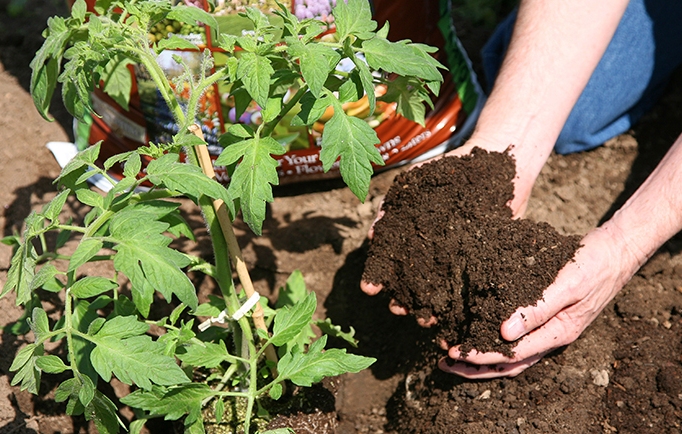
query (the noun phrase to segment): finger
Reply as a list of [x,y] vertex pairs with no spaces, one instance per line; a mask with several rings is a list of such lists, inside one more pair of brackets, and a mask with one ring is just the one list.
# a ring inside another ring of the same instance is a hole
[[454,374],[469,379],[485,379],[501,377],[513,377],[518,375],[526,369],[539,361],[547,353],[542,353],[516,363],[503,364],[481,365],[477,365],[465,362],[457,361],[447,358],[443,358],[439,363],[439,368],[445,372]]
[[565,313],[560,313],[545,324],[523,338],[513,349],[514,357],[510,358],[500,353],[480,353],[474,350],[465,356],[460,352],[459,347],[452,347],[447,351],[450,358],[478,365],[507,364],[513,364],[531,358],[538,354],[545,354],[555,349],[566,345],[574,341],[579,336],[583,329],[578,322]]
[[379,293],[383,288],[383,286],[379,284],[375,284],[364,281],[361,281],[360,286],[362,291],[366,293],[368,295],[373,296]]
[[536,329],[545,323],[567,307],[577,303],[580,299],[581,295],[578,291],[573,289],[577,286],[565,283],[573,274],[575,263],[569,263],[558,273],[556,281],[562,282],[561,286],[554,283],[547,288],[543,294],[543,298],[537,302],[536,306],[528,306],[517,309],[515,313],[507,320],[502,323],[501,328],[501,334],[504,339],[511,342],[515,341],[530,332]]
[[401,305],[395,300],[391,299],[389,303],[389,309],[393,314],[403,316],[408,314],[408,310]]
[[385,213],[381,208],[383,204],[383,199],[381,203],[380,203],[378,212],[376,217],[372,223],[368,231],[368,237],[370,240],[373,239],[374,235],[374,228],[376,223],[383,217]]
[[425,328],[429,328],[437,324],[437,320],[436,317],[432,316],[428,319],[420,318],[418,316],[417,321],[418,325]]

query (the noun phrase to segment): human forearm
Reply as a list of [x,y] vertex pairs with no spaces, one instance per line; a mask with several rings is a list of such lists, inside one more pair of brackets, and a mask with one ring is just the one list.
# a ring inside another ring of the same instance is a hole
[[521,181],[516,183],[516,200],[526,200],[537,175],[543,166],[571,110],[608,45],[627,5],[627,0],[611,0],[600,2],[582,0],[569,2],[552,0],[528,0],[522,1],[510,46],[489,99],[481,114],[474,134],[469,144],[483,147],[487,149],[501,151],[511,144],[516,145],[512,152],[517,160],[517,170]]
[[613,217],[602,226],[606,229],[613,231],[622,244],[622,248],[626,249],[631,252],[633,272],[642,265],[664,243],[682,229],[682,134],[675,142],[659,164],[646,180]]

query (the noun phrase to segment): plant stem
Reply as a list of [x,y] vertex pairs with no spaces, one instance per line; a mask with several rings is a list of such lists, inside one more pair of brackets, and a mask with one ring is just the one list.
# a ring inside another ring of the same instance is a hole
[[[213,204],[223,235],[227,244],[228,253],[230,257],[230,261],[236,270],[241,283],[247,297],[251,297],[255,292],[251,278],[246,265],[241,254],[241,250],[236,239],[229,214],[227,210],[226,206],[222,200],[216,199]],[[199,164],[206,175],[215,179],[215,175],[210,157],[206,145],[195,146]],[[267,332],[268,330],[264,320],[264,315],[262,307],[259,301],[255,306],[252,316],[254,324],[257,328]],[[276,365],[277,361],[277,356],[272,346],[267,347],[265,353],[267,359]],[[189,130],[203,140],[203,135],[200,128],[196,125],[192,125]],[[276,368],[273,367],[272,371],[273,377],[277,375]]]
[[266,137],[270,135],[276,126],[283,118],[301,99],[308,89],[308,84],[303,84],[297,92],[287,103],[280,111],[280,112],[276,118],[270,122],[267,123],[261,132],[260,137]]

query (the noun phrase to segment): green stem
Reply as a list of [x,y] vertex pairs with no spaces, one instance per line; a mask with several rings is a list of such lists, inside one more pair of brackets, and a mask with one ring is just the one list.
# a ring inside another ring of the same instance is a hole
[[73,333],[78,331],[73,328],[72,317],[72,299],[70,291],[70,287],[72,279],[70,275],[69,280],[69,286],[66,291],[65,300],[64,316],[65,320],[65,327],[64,327],[67,343],[67,347],[70,358],[70,365],[74,374],[80,374],[77,364],[72,361],[76,354],[73,339]]
[[260,137],[266,137],[271,135],[274,129],[284,117],[301,99],[308,89],[308,85],[304,83],[304,85],[300,87],[296,94],[292,97],[280,111],[277,117],[273,121],[268,122],[262,130]]

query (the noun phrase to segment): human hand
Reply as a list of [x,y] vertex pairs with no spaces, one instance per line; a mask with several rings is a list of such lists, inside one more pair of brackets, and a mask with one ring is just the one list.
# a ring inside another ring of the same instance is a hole
[[543,297],[536,306],[519,308],[501,327],[501,336],[508,341],[522,340],[513,348],[514,357],[510,358],[498,353],[478,353],[474,350],[467,355],[461,354],[458,346],[448,348],[443,342],[442,347],[448,350],[448,356],[440,361],[439,367],[446,372],[473,379],[481,379],[506,376],[513,377],[539,361],[544,356],[554,350],[575,341],[639,268],[638,256],[622,246],[617,229],[606,225],[590,232],[582,239],[582,246],[577,252],[573,262],[568,263],[559,273],[554,283],[545,290]]

